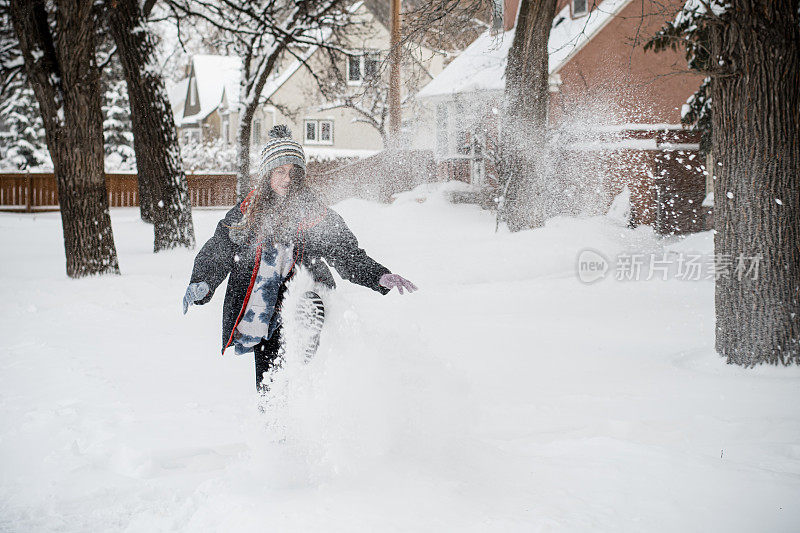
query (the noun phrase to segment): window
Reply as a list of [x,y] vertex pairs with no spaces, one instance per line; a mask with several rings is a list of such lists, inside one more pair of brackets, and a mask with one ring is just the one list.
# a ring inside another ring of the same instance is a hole
[[317,128],[318,122],[316,121],[309,120],[305,122],[305,142],[316,142],[317,138]]
[[484,140],[485,134],[479,133],[475,133],[473,137],[473,159],[483,159],[483,154]]
[[226,114],[222,119],[222,138],[227,145],[230,141],[229,135],[230,129],[230,117]]
[[369,53],[363,57],[363,62],[364,78],[368,80],[373,77],[377,75],[380,59],[379,55],[376,53]]
[[456,139],[456,153],[463,155],[470,155],[472,143],[471,136],[470,132],[462,130],[457,132]]
[[333,144],[333,120],[323,120],[309,119],[305,120],[304,129],[304,139],[306,144]]
[[261,145],[261,121],[257,119],[253,121],[252,132],[252,144],[256,146]]
[[588,13],[588,4],[587,0],[573,0],[572,5],[572,16],[577,17],[585,15]]
[[200,130],[195,128],[189,129],[183,129],[183,138],[185,143],[199,142],[200,138]]
[[194,76],[191,76],[189,84],[189,89],[188,100],[189,106],[196,106],[196,80]]
[[436,135],[436,142],[437,152],[440,157],[446,157],[448,153],[449,136],[448,111],[446,103],[439,103],[436,108],[436,120],[437,124]]
[[320,142],[325,142],[332,143],[332,121],[320,121]]
[[362,80],[361,71],[361,56],[348,56],[347,80],[351,83],[355,82],[359,82]]
[[347,57],[347,80],[350,85],[358,84],[377,75],[380,63],[380,54],[376,52],[366,52],[360,55],[352,55]]

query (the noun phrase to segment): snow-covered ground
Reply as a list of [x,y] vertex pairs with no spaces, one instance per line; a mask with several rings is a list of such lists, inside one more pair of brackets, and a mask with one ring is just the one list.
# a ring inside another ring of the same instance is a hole
[[[123,276],[76,280],[65,278],[59,214],[1,214],[0,325],[0,531],[710,531],[796,531],[800,522],[800,371],[796,368],[739,368],[726,365],[713,351],[713,282],[677,280],[579,282],[574,271],[579,250],[589,247],[611,258],[621,252],[711,252],[711,234],[659,241],[648,227],[631,230],[606,217],[552,219],[545,228],[515,234],[495,233],[492,215],[468,205],[449,205],[439,195],[416,192],[389,206],[350,200],[336,206],[371,255],[421,287],[414,295],[380,295],[343,282],[328,302],[328,319],[317,357],[307,366],[289,362],[278,377],[264,414],[257,409],[252,358],[219,355],[222,288],[210,304],[179,313],[194,254],[183,250],[152,255],[152,232],[130,208],[111,212]],[[195,210],[198,241],[209,238],[221,211]]]

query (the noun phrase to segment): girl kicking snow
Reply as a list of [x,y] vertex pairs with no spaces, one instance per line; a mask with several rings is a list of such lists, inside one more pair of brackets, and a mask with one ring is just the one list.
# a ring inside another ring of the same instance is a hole
[[[402,295],[404,289],[412,292],[417,289],[411,282],[391,272],[366,254],[339,214],[319,203],[305,184],[305,156],[301,145],[292,140],[287,126],[276,126],[270,132],[270,139],[262,151],[256,187],[243,202],[231,209],[219,223],[213,236],[200,250],[195,260],[190,282],[183,299],[183,313],[193,304],[204,304],[211,299],[216,288],[229,276],[222,317],[222,353],[233,344],[238,355],[254,351],[257,389],[262,392],[264,376],[277,362],[281,345],[281,304],[287,284],[300,266],[306,267],[316,282],[329,288],[335,288],[333,277],[326,264],[334,267],[343,278],[386,295],[395,286]],[[324,318],[324,303],[316,292],[307,291],[299,311],[307,317],[308,339],[305,356],[310,357],[316,350]]]

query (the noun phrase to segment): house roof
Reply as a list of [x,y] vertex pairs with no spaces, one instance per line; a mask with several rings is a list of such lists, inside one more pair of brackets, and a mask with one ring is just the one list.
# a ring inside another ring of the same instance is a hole
[[[505,72],[507,56],[514,39],[514,29],[500,34],[488,30],[480,36],[417,94],[418,98],[437,98],[455,94],[488,91],[502,92],[505,87]],[[549,73],[555,74],[616,15],[633,0],[604,0],[587,16],[575,19],[570,18],[569,4],[556,14],[548,43],[549,63]]]
[[514,30],[496,35],[491,31],[484,32],[430,82],[418,92],[417,98],[427,98],[460,93],[486,91],[503,90],[506,58],[514,38]]
[[182,117],[181,124],[196,122],[205,118],[222,104],[224,97],[230,107],[238,107],[242,64],[241,58],[234,56],[206,55],[196,55],[192,57],[193,73],[196,80],[197,95],[200,109],[196,114]]
[[170,85],[167,90],[169,99],[171,106],[174,119],[177,124],[182,119],[183,115],[189,80],[186,78],[172,85]]

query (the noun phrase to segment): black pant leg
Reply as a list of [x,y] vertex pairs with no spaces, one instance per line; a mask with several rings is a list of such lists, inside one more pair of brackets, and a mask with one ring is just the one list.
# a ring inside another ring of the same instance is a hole
[[254,349],[256,387],[259,392],[263,391],[267,386],[263,384],[264,378],[264,374],[270,371],[279,364],[278,358],[281,347],[281,334],[282,326],[279,325],[273,333],[272,337],[268,340],[263,340],[253,348]]

